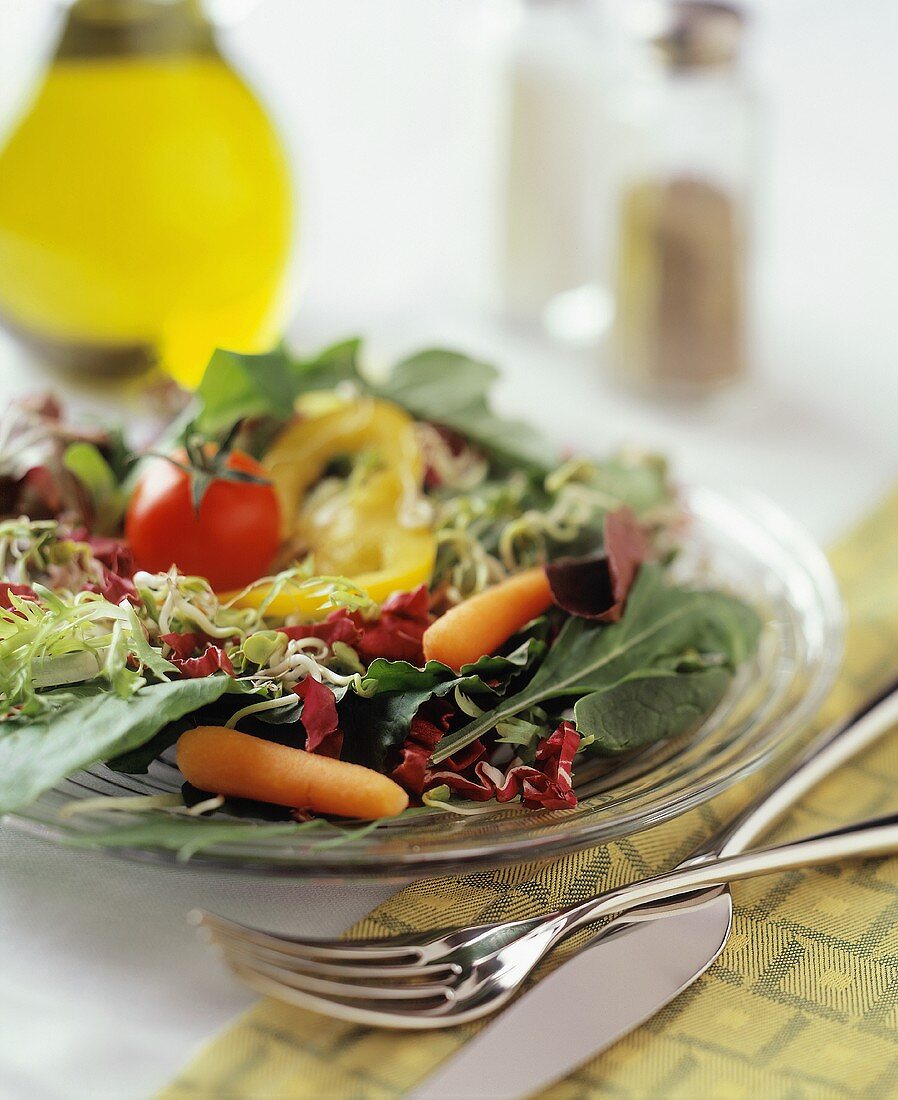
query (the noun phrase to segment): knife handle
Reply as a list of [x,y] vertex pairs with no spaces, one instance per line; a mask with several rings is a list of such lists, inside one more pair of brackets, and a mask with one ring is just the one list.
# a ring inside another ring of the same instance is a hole
[[824,732],[766,788],[759,798],[706,842],[693,859],[701,860],[745,851],[811,789],[854,756],[874,743],[898,723],[898,680],[846,721]]

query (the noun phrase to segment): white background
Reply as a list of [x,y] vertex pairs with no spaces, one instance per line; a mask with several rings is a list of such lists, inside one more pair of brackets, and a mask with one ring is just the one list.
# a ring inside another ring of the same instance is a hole
[[[376,354],[430,340],[450,341],[494,358],[506,369],[499,398],[506,409],[544,419],[559,438],[576,445],[605,449],[626,438],[669,450],[684,478],[761,488],[805,522],[821,540],[829,539],[875,501],[898,471],[898,77],[898,7],[889,0],[779,0],[758,4],[751,59],[765,102],[765,150],[757,257],[756,350],[753,380],[745,387],[700,406],[653,406],[615,392],[603,380],[601,354],[562,352],[532,335],[494,324],[481,309],[489,283],[490,169],[496,111],[491,41],[475,4],[466,0],[266,0],[226,37],[231,51],[267,98],[300,162],[305,221],[301,249],[305,287],[293,332],[308,346],[357,331],[371,334]],[[130,865],[99,855],[62,851],[0,829],[0,1094],[17,1098],[143,1096],[169,1079],[199,1041],[215,1032],[252,1000],[196,942],[183,917],[196,904],[284,929],[336,933],[390,891],[373,887],[252,883]],[[39,47],[45,4],[0,0],[0,124],[11,116]],[[0,343],[0,376],[5,392],[33,385],[14,349]]]

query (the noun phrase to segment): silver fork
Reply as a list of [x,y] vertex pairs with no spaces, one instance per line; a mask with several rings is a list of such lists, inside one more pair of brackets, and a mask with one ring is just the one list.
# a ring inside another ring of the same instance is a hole
[[817,740],[775,787],[680,868],[640,883],[628,885],[541,917],[376,940],[314,940],[276,935],[240,925],[208,913],[194,914],[236,974],[258,991],[321,1013],[361,1023],[408,1029],[430,1029],[457,1025],[492,1013],[510,998],[547,952],[576,930],[613,914],[621,914],[601,929],[590,945],[624,925],[657,917],[662,909],[712,900],[727,881],[843,859],[887,854],[898,849],[898,815],[878,819],[773,848],[731,856],[739,832],[757,835],[818,781],[898,722],[898,691],[894,691],[857,719]]

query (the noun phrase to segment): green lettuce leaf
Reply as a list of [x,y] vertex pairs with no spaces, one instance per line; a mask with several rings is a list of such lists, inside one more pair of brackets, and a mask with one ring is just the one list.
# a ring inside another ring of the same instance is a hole
[[80,441],[69,444],[63,455],[63,464],[81,483],[90,495],[94,514],[91,526],[94,534],[116,534],[126,503],[126,496],[114,471],[96,446],[91,443]]
[[222,675],[212,677],[171,681],[144,686],[132,696],[121,697],[109,691],[108,683],[98,682],[45,694],[52,701],[60,703],[35,717],[12,718],[0,724],[0,813],[10,812],[26,805],[67,776],[92,764],[129,751],[148,741],[167,724],[216,699],[228,691],[231,678]]
[[397,364],[386,382],[378,388],[381,395],[403,406],[417,418],[436,422],[456,430],[476,444],[500,466],[522,468],[543,477],[558,461],[557,452],[533,426],[524,422],[500,417],[490,409],[488,395],[499,374],[495,367],[450,350],[432,349],[417,354]]
[[310,359],[297,359],[283,347],[264,354],[250,355],[219,349],[214,352],[196,392],[201,408],[196,421],[200,430],[212,433],[224,431],[242,418],[264,416],[283,419],[292,415],[296,399],[303,393],[331,389],[346,381],[362,384],[356,363],[360,344],[359,340],[350,340],[329,347]]
[[296,359],[283,347],[255,356],[219,349],[213,355],[196,392],[201,407],[196,422],[201,430],[212,433],[225,431],[242,418],[268,416],[283,420],[292,414],[296,399],[303,393],[330,389],[349,381],[362,391],[398,403],[417,418],[437,422],[458,431],[482,449],[501,468],[518,467],[542,478],[558,460],[555,450],[530,424],[497,416],[490,408],[488,397],[499,372],[494,367],[454,351],[433,348],[399,362],[384,382],[374,382],[361,375],[358,363],[361,341],[354,339],[331,346],[310,359]]

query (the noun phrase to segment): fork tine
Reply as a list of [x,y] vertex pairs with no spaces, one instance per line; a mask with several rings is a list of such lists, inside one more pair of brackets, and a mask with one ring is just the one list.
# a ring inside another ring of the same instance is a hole
[[446,979],[458,976],[463,968],[457,963],[448,962],[419,965],[379,965],[375,963],[325,962],[300,957],[275,947],[257,944],[241,936],[235,936],[225,931],[210,928],[206,930],[210,942],[230,955],[239,955],[248,960],[259,959],[278,966],[287,971],[324,977],[345,978],[388,978],[394,981],[419,978]]
[[[383,1007],[376,1008],[369,1005],[332,1000],[290,987],[251,968],[232,962],[230,966],[235,975],[262,995],[273,997],[284,1002],[328,1016],[354,1023],[403,1030],[431,1030],[445,1028],[448,1022],[444,1013],[450,1002],[446,1001],[435,1009],[423,1008],[412,1014],[408,1014],[408,1008],[399,1002],[383,1003]],[[456,1023],[456,1018],[452,1017],[452,1023]]]
[[394,938],[387,939],[383,946],[377,946],[377,941],[349,941],[301,939],[262,931],[224,918],[204,910],[193,910],[188,918],[199,927],[212,928],[280,952],[311,960],[340,962],[345,961],[371,961],[422,964],[426,961],[425,953],[421,946],[397,944]]
[[451,1002],[455,995],[452,988],[442,983],[421,983],[413,985],[385,985],[364,984],[360,982],[347,983],[300,974],[257,960],[248,963],[225,953],[225,958],[229,965],[249,968],[290,988],[322,996],[330,1000],[361,1000],[386,1001]]

